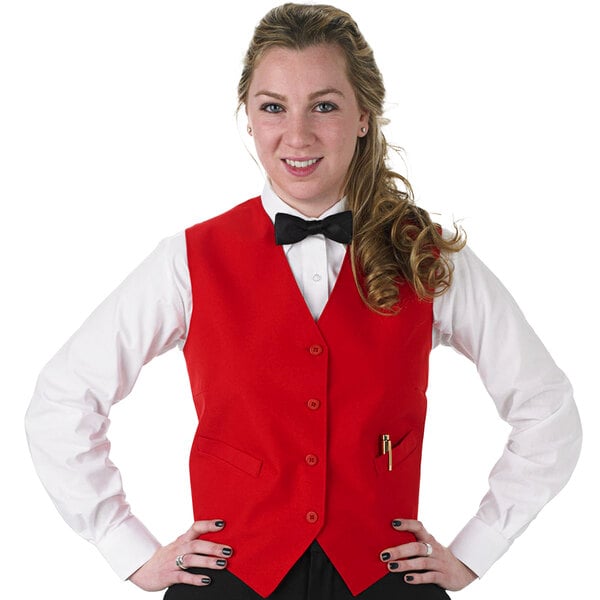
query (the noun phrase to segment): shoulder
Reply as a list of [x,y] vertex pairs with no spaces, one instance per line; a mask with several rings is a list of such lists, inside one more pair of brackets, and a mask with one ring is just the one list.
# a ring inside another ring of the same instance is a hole
[[240,233],[252,226],[259,220],[261,216],[265,216],[260,197],[260,195],[239,204],[219,215],[189,227],[185,232],[185,236],[189,242],[205,236],[210,236],[213,234],[231,234]]
[[490,271],[483,262],[476,254],[467,242],[466,234],[462,228],[453,229],[443,228],[438,225],[438,230],[443,240],[453,244],[458,240],[459,244],[457,250],[443,250],[442,253],[444,257],[448,262],[452,270],[452,283],[449,289],[455,288],[465,285],[468,287],[476,280],[482,278],[487,278],[492,275]]

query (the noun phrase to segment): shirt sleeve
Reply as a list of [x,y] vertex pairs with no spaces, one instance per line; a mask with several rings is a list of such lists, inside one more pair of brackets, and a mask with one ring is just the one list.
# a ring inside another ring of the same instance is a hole
[[450,546],[452,553],[481,577],[527,527],[547,502],[559,492],[569,479],[577,461],[581,445],[581,427],[570,384],[563,372],[558,368],[507,290],[467,246],[453,257],[455,268],[453,282],[448,292],[434,301],[434,320],[433,343],[451,346],[475,363],[479,374],[500,415],[512,428],[502,455],[489,474],[489,488],[476,514],[459,533]]
[[126,500],[119,471],[109,459],[109,442],[106,435],[110,408],[130,392],[143,365],[159,354],[184,343],[191,312],[191,297],[184,232],[160,242],[156,249],[92,314],[43,369],[40,375],[25,419],[26,431],[32,457],[39,476],[63,518],[80,535],[95,544],[119,576],[124,580],[149,559],[161,544],[132,513]]

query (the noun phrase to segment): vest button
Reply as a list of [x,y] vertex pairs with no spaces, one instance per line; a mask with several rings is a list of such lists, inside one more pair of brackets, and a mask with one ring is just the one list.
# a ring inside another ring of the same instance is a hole
[[315,356],[319,355],[323,352],[323,348],[319,345],[314,344],[316,345],[311,345],[309,349],[310,354]]
[[318,518],[318,514],[317,513],[313,511],[310,511],[306,513],[306,519],[309,523],[313,523],[317,522]]
[[309,399],[307,403],[308,408],[312,410],[317,410],[320,406],[320,401],[317,399]]
[[312,454],[308,454],[305,458],[306,462],[309,466],[315,466],[318,462],[318,458],[316,455]]

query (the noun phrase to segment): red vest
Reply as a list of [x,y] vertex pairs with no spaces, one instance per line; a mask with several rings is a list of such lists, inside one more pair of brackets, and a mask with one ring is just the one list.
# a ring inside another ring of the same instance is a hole
[[[226,529],[203,537],[231,545],[234,551],[227,568],[262,596],[269,595],[313,540],[317,540],[355,596],[389,572],[378,556],[384,548],[414,540],[411,534],[395,531],[391,526],[392,518],[416,518],[432,324],[432,303],[419,301],[408,285],[401,286],[401,310],[397,316],[382,316],[370,310],[359,298],[347,255],[322,317],[315,323],[298,288],[282,248],[275,245],[273,226],[257,197],[216,218],[190,228],[186,233],[194,309],[184,351],[199,423],[189,459],[195,520],[224,518]],[[389,472],[387,456],[380,455],[380,435],[391,435],[393,467]]]

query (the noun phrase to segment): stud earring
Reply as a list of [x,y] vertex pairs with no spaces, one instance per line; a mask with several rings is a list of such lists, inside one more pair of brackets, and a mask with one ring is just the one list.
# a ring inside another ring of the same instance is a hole
[[247,130],[248,134],[252,135],[252,129],[249,125],[247,128]]
[[365,134],[367,130],[366,127],[362,127],[361,130],[362,133]]

